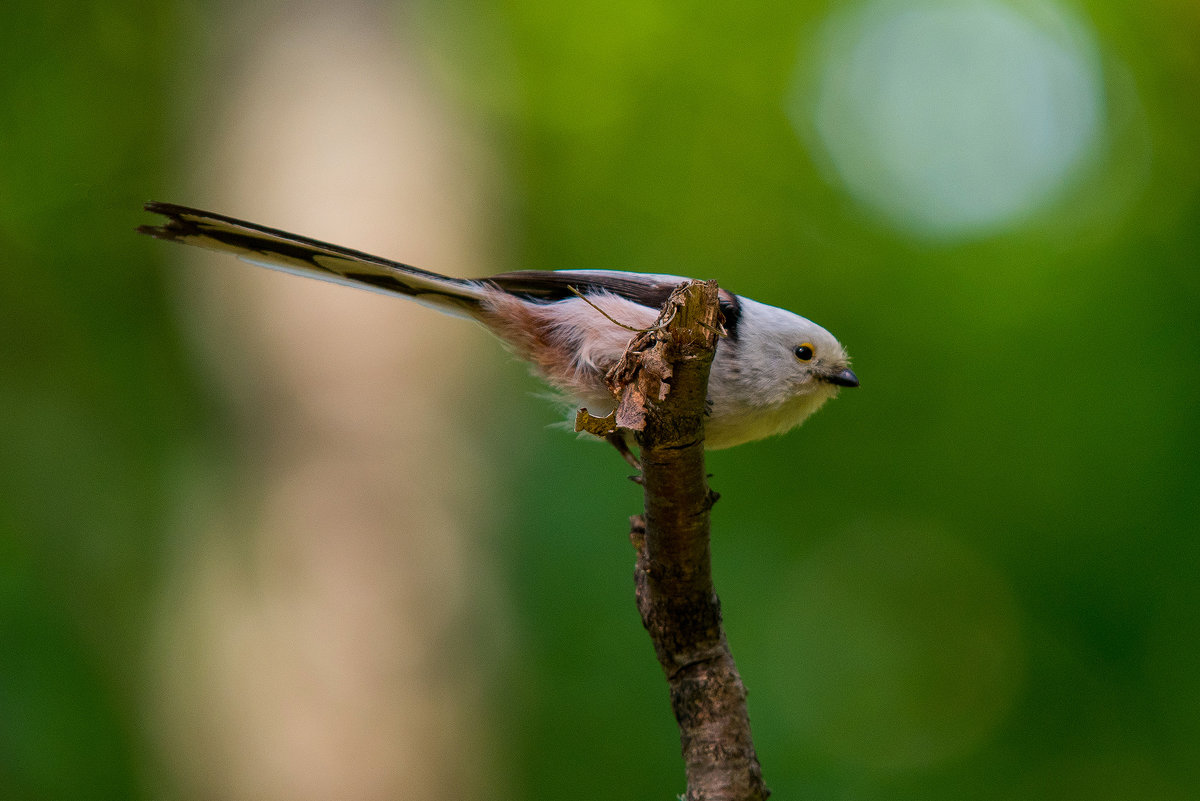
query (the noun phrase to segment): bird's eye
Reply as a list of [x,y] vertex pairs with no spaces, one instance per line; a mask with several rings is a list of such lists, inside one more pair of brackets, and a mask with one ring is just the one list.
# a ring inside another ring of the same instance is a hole
[[803,343],[803,344],[796,346],[793,351],[796,358],[803,362],[809,362],[814,358],[815,354],[813,346],[809,343]]

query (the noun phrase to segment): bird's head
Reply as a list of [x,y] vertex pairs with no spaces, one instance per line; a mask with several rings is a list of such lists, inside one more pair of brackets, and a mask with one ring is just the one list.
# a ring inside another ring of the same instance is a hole
[[859,383],[843,347],[833,335],[818,324],[785,310],[749,301],[743,301],[743,312],[739,330],[738,356],[741,372],[754,386],[753,392],[764,405],[777,405],[803,397],[819,402],[836,395],[841,387],[857,387]]

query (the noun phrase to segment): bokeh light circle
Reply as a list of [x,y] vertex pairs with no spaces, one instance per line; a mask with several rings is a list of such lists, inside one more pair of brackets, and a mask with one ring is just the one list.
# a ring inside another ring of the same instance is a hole
[[1003,229],[1030,216],[1055,198],[1096,151],[1104,129],[1104,81],[1098,49],[1087,25],[1046,1],[1011,6],[997,0],[874,0],[834,13],[824,25],[814,64],[804,64],[792,115],[834,177],[856,198],[908,233],[939,239],[963,239]]

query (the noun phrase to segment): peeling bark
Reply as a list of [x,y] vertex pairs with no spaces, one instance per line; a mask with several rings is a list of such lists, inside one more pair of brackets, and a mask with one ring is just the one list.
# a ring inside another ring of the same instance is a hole
[[721,329],[717,284],[711,281],[683,283],[668,300],[655,327],[637,335],[607,379],[619,401],[615,414],[602,422],[581,410],[579,427],[603,435],[632,431],[641,449],[644,514],[632,517],[630,537],[637,553],[635,576],[637,606],[669,685],[671,704],[679,727],[687,781],[686,801],[761,801],[768,797],[751,737],[745,690],[726,640],[711,571],[709,511],[718,496],[708,488],[704,459],[703,430],[708,374]]

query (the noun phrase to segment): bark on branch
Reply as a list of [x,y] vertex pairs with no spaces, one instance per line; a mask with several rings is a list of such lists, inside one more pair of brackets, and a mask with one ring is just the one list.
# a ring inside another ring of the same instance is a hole
[[709,510],[717,497],[708,487],[704,461],[703,430],[708,376],[721,325],[716,282],[683,283],[666,301],[656,327],[635,337],[621,362],[609,373],[609,383],[620,400],[614,415],[599,421],[581,410],[577,427],[603,436],[632,430],[639,444],[643,469],[644,514],[632,517],[630,538],[637,552],[635,576],[637,606],[669,685],[672,708],[679,726],[687,781],[686,801],[761,801],[769,796],[752,743],[745,692],[726,639],[711,574]]

